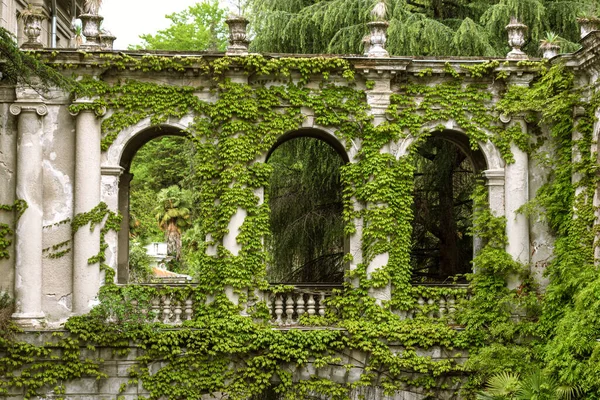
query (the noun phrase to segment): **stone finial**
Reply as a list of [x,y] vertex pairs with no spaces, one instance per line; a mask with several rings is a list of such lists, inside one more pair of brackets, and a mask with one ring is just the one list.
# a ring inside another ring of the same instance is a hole
[[18,18],[23,21],[24,25],[23,31],[28,40],[20,46],[24,49],[39,49],[45,47],[39,40],[42,28],[42,21],[46,19],[46,16],[42,8],[28,4],[27,8],[20,12]]
[[600,18],[593,16],[584,16],[577,18],[577,20],[580,26],[580,38],[582,39],[587,36],[591,32],[600,29]]
[[528,27],[518,21],[516,17],[511,17],[510,24],[505,27],[508,33],[508,42],[512,49],[507,55],[507,59],[527,59],[528,57],[521,49],[525,42],[525,35],[528,29]]
[[101,29],[100,34],[100,46],[102,50],[113,50],[113,45],[116,38],[110,31],[103,29]]
[[247,37],[247,26],[249,22],[244,16],[231,16],[225,21],[229,28],[229,44],[226,51],[226,55],[247,55],[250,42]]
[[389,23],[385,20],[387,12],[387,8],[385,2],[379,1],[374,7],[370,14],[373,18],[373,21],[367,24],[370,30],[370,34],[363,38],[363,40],[365,51],[365,55],[369,57],[389,57],[389,53],[385,49],[385,45],[387,41],[387,30]]
[[86,50],[101,50],[100,35],[100,24],[104,18],[96,14],[88,13],[79,16],[82,22],[82,32],[86,39],[86,43],[80,47]]
[[367,24],[371,32],[368,37],[364,39],[365,45],[366,56],[371,57],[389,57],[389,54],[387,50],[385,50],[385,45],[387,41],[387,36],[386,34],[389,23],[385,21],[374,21]]

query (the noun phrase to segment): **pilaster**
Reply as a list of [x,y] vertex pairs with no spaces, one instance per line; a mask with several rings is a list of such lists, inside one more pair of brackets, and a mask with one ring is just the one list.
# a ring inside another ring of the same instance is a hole
[[26,203],[26,208],[16,222],[15,239],[15,286],[14,290],[16,305],[16,311],[12,317],[20,326],[38,326],[45,316],[42,310],[42,262],[43,196],[43,150],[42,146],[43,124],[43,118],[48,112],[46,105],[41,102],[18,101],[10,106],[10,113],[18,117],[17,141],[16,198]]
[[[107,204],[109,210],[115,213],[119,213],[119,185],[120,177],[124,170],[121,166],[103,166],[101,169],[101,197],[103,202]],[[115,271],[115,276],[118,281],[118,232],[112,230],[106,233],[105,240],[107,245],[106,254],[106,264]]]
[[122,217],[120,228],[118,234],[117,281],[120,284],[126,284],[129,280],[129,226],[130,218],[129,213],[130,187],[130,183],[134,175],[128,172],[123,172],[119,180],[118,205],[118,209]]

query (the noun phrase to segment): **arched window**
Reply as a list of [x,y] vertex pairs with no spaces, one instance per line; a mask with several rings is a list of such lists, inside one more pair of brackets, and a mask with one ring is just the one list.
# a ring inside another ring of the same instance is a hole
[[471,150],[468,141],[455,133],[444,132],[433,135],[417,148],[415,159],[414,196],[414,215],[411,260],[414,279],[423,282],[442,282],[471,272],[474,247],[471,232],[473,210],[472,196],[476,181],[476,175],[480,170],[479,166],[483,161],[483,154]]
[[338,283],[342,281],[344,272],[343,263],[345,244],[343,231],[344,227],[342,215],[343,207],[340,168],[348,160],[342,157],[346,155],[325,141],[323,136],[312,132],[290,135],[280,140],[269,153],[268,162],[273,168],[269,186],[265,194],[271,210],[270,220],[272,235],[267,241],[266,245],[271,255],[267,271],[269,281],[273,283]]
[[[181,263],[181,234],[190,219],[190,192],[185,189],[192,171],[193,146],[178,129],[153,129],[138,133],[128,144],[123,151],[121,166],[124,171],[119,182],[119,210],[123,218],[119,233],[118,278],[119,283],[148,280],[151,276],[143,276],[151,271],[142,269],[148,262],[144,254],[149,253],[150,267],[163,266],[177,273]],[[165,217],[160,221],[156,218],[160,215]]]

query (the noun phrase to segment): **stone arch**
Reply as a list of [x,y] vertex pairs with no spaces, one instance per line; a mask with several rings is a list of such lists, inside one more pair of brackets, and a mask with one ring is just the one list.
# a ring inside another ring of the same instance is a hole
[[[442,138],[451,142],[461,149],[469,158],[479,173],[481,173],[487,170],[500,169],[504,168],[505,163],[497,147],[490,141],[483,142],[479,141],[477,149],[472,149],[470,141],[468,137],[463,131],[456,129],[446,129],[442,130],[433,130],[431,133],[432,136]],[[416,137],[410,136],[400,142],[395,155],[399,158],[407,154],[416,141]]]
[[274,150],[275,150],[282,144],[290,140],[302,137],[309,137],[324,141],[332,147],[340,156],[345,163],[350,162],[351,156],[347,151],[342,141],[332,132],[320,127],[304,127],[299,129],[288,132],[278,138],[276,142],[265,155],[265,162],[267,162]]
[[[123,216],[119,232],[115,234],[109,233],[106,238],[108,246],[107,263],[117,271],[117,282],[123,284],[128,282],[129,276],[129,210],[130,182],[133,177],[129,170],[133,159],[138,150],[151,140],[165,136],[186,136],[184,130],[187,126],[179,122],[157,125],[151,125],[148,118],[140,123],[122,131],[104,154],[102,171],[103,177],[103,199],[113,211],[118,211]],[[104,180],[114,182],[113,186],[117,186],[116,190],[109,191],[104,189]]]
[[[312,138],[324,142],[329,145],[342,160],[342,164],[346,164],[352,162],[353,158],[353,149],[347,150],[344,141],[337,137],[333,131],[326,128],[310,124],[306,124],[301,128],[287,132],[278,138],[276,142],[271,147],[263,156],[261,161],[268,162],[273,152],[283,144],[291,140],[301,138]],[[360,243],[352,243],[360,240],[356,234],[352,237],[343,237],[343,253],[347,254],[354,248],[360,248]],[[260,198],[264,199],[264,191],[261,190]]]

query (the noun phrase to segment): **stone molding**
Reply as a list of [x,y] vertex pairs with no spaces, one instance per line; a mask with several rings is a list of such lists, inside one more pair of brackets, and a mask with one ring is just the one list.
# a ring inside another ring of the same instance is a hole
[[35,112],[40,116],[44,116],[48,114],[48,109],[46,105],[42,103],[27,103],[15,103],[10,105],[9,110],[12,115],[17,116],[23,113]]

